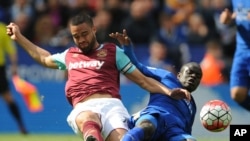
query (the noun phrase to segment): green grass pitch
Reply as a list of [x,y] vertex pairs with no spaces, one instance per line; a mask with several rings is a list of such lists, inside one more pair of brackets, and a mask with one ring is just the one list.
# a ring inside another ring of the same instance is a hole
[[[27,135],[15,134],[10,134],[0,133],[0,140],[3,141],[82,141],[80,137],[76,135],[72,134],[31,134]],[[212,138],[197,138],[197,141],[229,141],[229,139],[221,138],[214,138],[210,137]]]
[[16,134],[6,134],[0,133],[0,140],[3,141],[82,141],[80,137],[76,135],[66,134],[30,134],[26,135]]

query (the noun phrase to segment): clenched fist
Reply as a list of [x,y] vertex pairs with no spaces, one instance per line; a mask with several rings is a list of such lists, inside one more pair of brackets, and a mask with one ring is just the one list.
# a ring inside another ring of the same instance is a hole
[[6,34],[9,35],[12,40],[17,40],[17,35],[21,34],[20,33],[19,27],[14,23],[10,23],[10,24],[6,26],[7,28]]

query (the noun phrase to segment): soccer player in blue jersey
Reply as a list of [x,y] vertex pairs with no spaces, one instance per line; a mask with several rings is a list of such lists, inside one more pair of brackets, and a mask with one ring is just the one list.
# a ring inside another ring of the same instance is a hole
[[237,27],[236,40],[236,48],[233,60],[233,62],[230,75],[230,86],[231,96],[233,100],[234,100],[241,106],[247,110],[250,111],[250,97],[249,93],[250,83],[250,62],[249,64],[250,58],[250,5],[250,1],[248,0],[231,0],[232,4],[233,10],[226,9],[221,13],[220,18],[220,22],[224,24],[229,24],[234,19]]
[[[148,105],[142,110],[132,116],[129,121],[129,126],[131,129],[123,137],[122,141],[195,141],[196,139],[191,135],[192,127],[194,119],[196,112],[196,107],[195,102],[192,96],[190,100],[184,99],[178,97],[172,96],[166,96],[161,94],[151,93]],[[125,29],[122,34],[120,33],[111,33],[110,37],[117,39],[120,43],[120,44],[124,46],[124,50],[131,60],[142,73],[147,76],[156,79],[167,87],[173,90],[178,89],[183,89],[192,92],[199,86],[202,75],[202,71],[198,63],[192,62],[188,63],[183,66],[177,76],[166,70],[155,68],[145,66],[138,61],[135,56],[133,52],[132,45],[126,33]]]

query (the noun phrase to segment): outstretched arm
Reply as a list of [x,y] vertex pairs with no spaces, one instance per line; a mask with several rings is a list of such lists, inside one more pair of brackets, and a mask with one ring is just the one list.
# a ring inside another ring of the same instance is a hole
[[[144,74],[133,65],[130,61],[131,61],[128,57],[124,52],[124,51],[117,47],[117,54],[116,58],[117,68],[129,79],[139,85],[139,86],[152,93],[164,94],[169,96],[175,99],[180,99],[185,98],[189,100],[190,100],[190,94],[188,91],[181,89],[170,89],[166,86],[161,83],[161,81],[157,81],[157,80],[150,76],[147,76]],[[149,73],[151,71],[147,69],[146,69],[144,70],[148,70]],[[156,76],[153,74],[152,72],[152,76]],[[161,79],[161,77],[158,78]]]
[[[182,98],[189,100],[191,99],[190,93],[187,90],[178,88],[174,89],[170,89],[164,85],[161,84],[161,77],[157,75],[151,71],[145,66],[138,61],[133,51],[133,48],[132,43],[126,33],[126,31],[124,28],[123,33],[123,34],[117,32],[115,33],[111,33],[109,36],[113,38],[118,40],[118,41],[124,48],[126,54],[129,58],[131,61],[139,70],[136,69],[136,70],[131,73],[125,75],[129,78],[129,79],[136,83],[143,88],[151,92],[156,92],[156,89],[158,93],[160,93],[165,94],[175,99],[184,99]],[[159,92],[159,90],[161,91],[163,92]]]
[[47,67],[54,68],[58,68],[56,64],[52,59],[50,56],[52,55],[47,51],[39,47],[34,44],[21,34],[21,33],[18,26],[14,23],[10,23],[7,27],[7,35],[9,35],[11,39],[15,41],[19,44],[20,44],[22,48],[24,48],[27,53],[35,60],[39,63]]
[[128,36],[125,29],[124,28],[123,33],[117,33],[119,32],[109,34],[109,36],[115,39],[117,39],[120,44],[123,48],[125,53],[129,58],[134,65],[145,75],[149,77],[151,77],[159,81],[161,81],[161,78],[148,69],[146,66],[139,62],[134,53],[133,47],[133,43],[132,42]]
[[128,56],[133,64],[138,68],[141,70],[141,69],[143,66],[144,65],[140,63],[136,57],[134,53],[133,46],[133,45],[129,37],[128,37],[125,29],[123,29],[123,33],[122,34],[117,32],[116,33],[112,33],[108,35],[113,38],[118,40],[118,41],[121,45],[123,48],[126,55],[128,55]]

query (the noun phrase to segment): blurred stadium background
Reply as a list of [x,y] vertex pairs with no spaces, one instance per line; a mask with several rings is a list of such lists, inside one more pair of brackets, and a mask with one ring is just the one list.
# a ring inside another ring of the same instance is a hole
[[[241,108],[230,98],[228,82],[228,71],[230,68],[234,50],[234,41],[235,29],[233,25],[227,26],[220,25],[218,22],[219,13],[226,7],[230,7],[230,0],[133,0],[7,0],[0,0],[0,21],[8,24],[11,20],[21,25],[22,32],[32,41],[48,50],[52,53],[61,52],[71,45],[70,37],[67,32],[65,24],[69,15],[83,9],[95,16],[94,22],[98,27],[97,37],[100,42],[107,41],[113,41],[108,37],[108,33],[117,31],[121,31],[121,27],[129,29],[128,33],[134,41],[136,47],[135,51],[139,60],[144,62],[148,60],[150,55],[149,42],[155,31],[170,53],[176,53],[173,47],[177,47],[182,52],[182,56],[174,54],[168,54],[167,61],[170,65],[177,66],[181,64],[174,59],[178,59],[183,63],[190,61],[202,62],[207,50],[206,43],[215,38],[219,41],[219,47],[223,53],[222,62],[224,63],[224,67],[221,73],[225,77],[225,81],[212,86],[201,85],[193,94],[197,104],[198,109],[195,122],[193,128],[193,134],[200,141],[229,141],[229,128],[222,132],[214,133],[205,130],[200,123],[199,118],[199,112],[204,103],[213,99],[220,99],[224,101],[231,107],[233,119],[231,124],[250,124],[250,113]],[[21,110],[25,123],[30,134],[26,136],[19,135],[19,132],[14,120],[10,115],[3,100],[0,98],[0,141],[6,141],[18,140],[21,141],[52,141],[56,140],[67,141],[77,141],[81,139],[75,135],[66,122],[66,118],[71,108],[64,96],[65,74],[63,71],[47,69],[39,65],[30,58],[21,48],[17,48],[19,60],[18,63],[19,75],[26,80],[37,86],[38,91],[44,107],[43,111],[36,113],[29,112],[21,96],[14,89],[12,82],[10,81],[13,93]],[[121,75],[121,89],[122,99],[131,114],[144,107],[147,102],[148,98],[147,92],[130,82]],[[142,16],[144,20],[141,24],[137,25],[136,16]],[[105,4],[109,10],[103,13],[103,5]],[[156,28],[150,28],[152,23],[156,24]],[[124,16],[123,9],[128,16]],[[26,9],[22,11],[22,6]],[[169,31],[164,34],[164,30]],[[131,7],[133,10],[129,11]],[[134,3],[136,1],[140,3]]]

